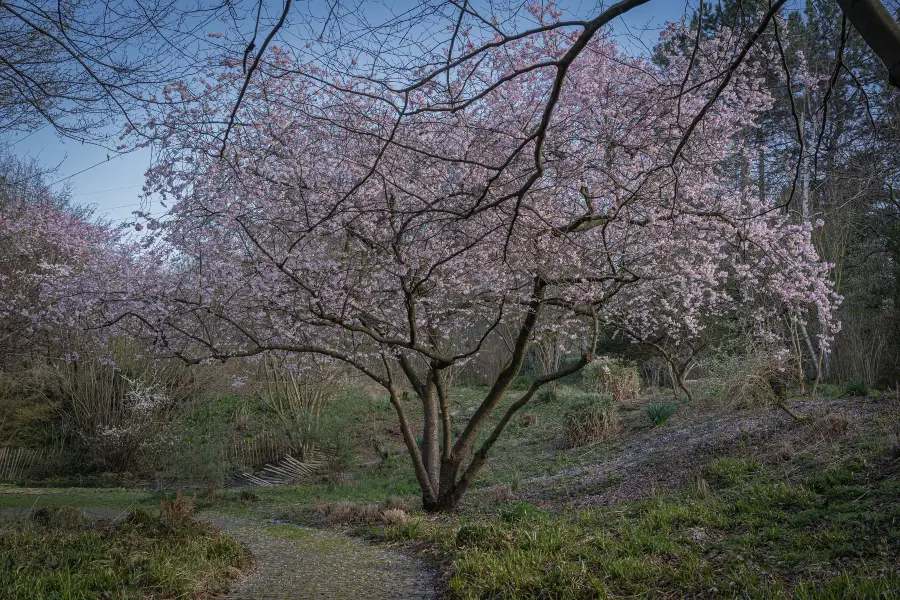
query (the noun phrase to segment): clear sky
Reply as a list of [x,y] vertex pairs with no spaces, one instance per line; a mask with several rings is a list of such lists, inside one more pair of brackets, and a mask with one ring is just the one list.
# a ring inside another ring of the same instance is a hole
[[[96,206],[96,215],[108,218],[116,222],[130,220],[132,211],[139,209],[144,172],[150,164],[150,151],[145,149],[121,155],[109,154],[110,160],[105,149],[59,138],[49,126],[30,134],[21,134],[9,140],[12,153],[22,157],[34,157],[47,167],[57,168],[56,174],[50,180],[60,187],[67,184],[71,185],[74,203]],[[642,43],[648,47],[655,42],[660,28],[668,21],[679,21],[684,13],[686,3],[682,0],[653,0],[635,9],[613,22],[613,29],[629,53],[640,52]],[[594,2],[582,1],[569,2],[559,1],[564,10],[568,3],[579,15],[590,9]],[[155,215],[165,211],[160,206],[150,203],[149,212]]]

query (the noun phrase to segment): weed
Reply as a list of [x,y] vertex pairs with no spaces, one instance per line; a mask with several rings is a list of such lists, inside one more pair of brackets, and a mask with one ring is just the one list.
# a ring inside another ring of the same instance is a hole
[[651,402],[645,408],[645,413],[654,426],[660,426],[666,423],[676,411],[675,405],[667,402]]
[[77,508],[66,506],[58,507],[45,507],[34,510],[30,514],[30,521],[45,528],[77,529],[84,526],[87,518],[84,512]]
[[197,524],[195,517],[195,508],[196,496],[188,497],[184,495],[179,491],[173,500],[163,499],[160,502],[160,520],[163,526],[167,531],[174,532],[193,529]]

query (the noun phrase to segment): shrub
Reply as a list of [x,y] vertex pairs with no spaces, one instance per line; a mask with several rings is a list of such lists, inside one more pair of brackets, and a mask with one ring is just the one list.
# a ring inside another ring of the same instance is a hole
[[826,397],[835,398],[841,396],[841,388],[837,385],[826,383],[820,383],[816,389],[816,394],[822,397]]
[[569,446],[576,447],[594,444],[607,440],[615,433],[619,426],[619,419],[618,410],[610,393],[582,393],[573,397],[569,408],[564,418],[565,434]]
[[667,402],[655,402],[648,404],[645,408],[645,412],[648,417],[654,426],[660,426],[665,424],[676,411],[675,405]]
[[640,381],[637,369],[633,364],[618,359],[608,358],[599,358],[586,365],[582,372],[583,382],[588,390],[610,394],[615,402],[623,402],[636,399],[640,392]]
[[848,381],[844,386],[844,396],[861,397],[868,396],[869,388],[866,382],[861,380]]
[[88,468],[117,472],[138,470],[154,462],[157,455],[164,455],[170,447],[167,430],[173,408],[180,402],[197,394],[199,390],[190,372],[182,365],[173,362],[155,361],[136,357],[137,348],[124,343],[113,348],[111,357],[91,352],[78,361],[56,368],[56,381],[44,393],[51,399],[59,399],[60,414],[69,439],[80,447]]

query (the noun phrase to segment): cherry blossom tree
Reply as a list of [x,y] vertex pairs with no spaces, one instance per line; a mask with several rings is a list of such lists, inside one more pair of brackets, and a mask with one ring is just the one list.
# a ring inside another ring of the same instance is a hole
[[[772,102],[761,77],[733,60],[741,49],[727,33],[703,42],[702,52],[673,56],[665,67],[626,55],[602,32],[591,37],[568,64],[560,86],[558,63],[582,38],[553,27],[507,44],[442,81],[426,79],[415,89],[394,90],[378,81],[331,72],[274,49],[248,86],[240,64],[232,64],[196,103],[188,102],[151,125],[166,158],[149,171],[147,187],[171,206],[166,218],[144,222],[149,231],[141,255],[130,260],[134,274],[97,293],[93,302],[103,322],[149,338],[162,351],[189,361],[255,356],[266,352],[311,353],[349,364],[384,388],[393,404],[428,510],[452,510],[475,478],[508,423],[542,385],[577,371],[589,361],[600,328],[617,327],[641,341],[659,334],[688,341],[703,332],[703,316],[737,310],[757,315],[784,314],[821,321],[823,333],[833,329],[834,294],[810,241],[810,228],[791,225],[770,199],[742,192],[729,166],[751,158],[739,133],[754,124]],[[476,358],[488,336],[501,327],[515,332],[505,366],[468,420],[456,429],[449,405],[446,370]],[[580,357],[537,379],[515,399],[508,394],[535,339],[563,334],[582,350]],[[421,448],[402,393],[410,388],[422,406]],[[224,153],[221,132],[228,123],[234,90],[247,85]],[[191,86],[175,84],[165,94],[189,96]]]

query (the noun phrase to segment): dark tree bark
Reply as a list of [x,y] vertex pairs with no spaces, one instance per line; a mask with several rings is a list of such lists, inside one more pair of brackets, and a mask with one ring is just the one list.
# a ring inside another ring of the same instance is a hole
[[883,62],[889,73],[889,81],[894,86],[900,88],[900,24],[891,15],[879,0],[837,0],[843,12],[867,44]]

